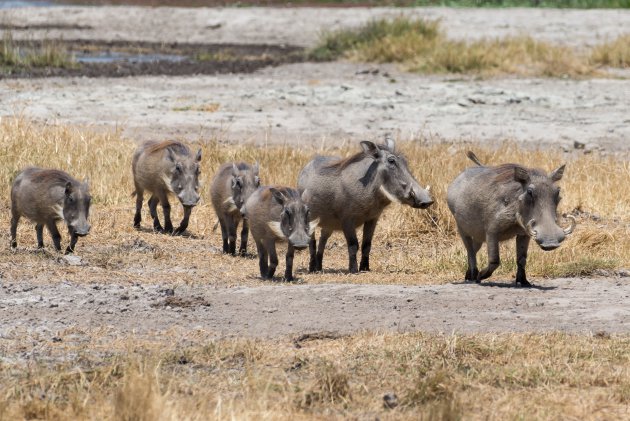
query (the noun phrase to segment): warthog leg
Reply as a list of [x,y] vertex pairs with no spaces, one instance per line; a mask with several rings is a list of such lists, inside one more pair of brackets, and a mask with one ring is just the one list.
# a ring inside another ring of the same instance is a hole
[[[192,208],[191,206],[184,206],[184,214],[182,220],[179,225],[178,228],[173,231],[173,235],[181,235],[187,228],[189,223],[189,219],[191,214]],[[171,228],[172,230],[172,225]]]
[[309,269],[308,269],[310,273],[315,272],[317,264],[316,249],[317,243],[316,238],[314,233],[313,233],[309,242],[309,252],[310,256],[309,265]]
[[158,218],[157,209],[157,205],[159,201],[159,199],[154,195],[149,199],[148,203],[151,217],[153,218],[153,226],[154,230],[158,232],[162,232],[164,230],[163,229]]
[[45,227],[41,224],[37,224],[35,228],[36,232],[37,240],[37,246],[39,249],[44,248],[43,233],[43,227]]
[[268,258],[267,251],[263,245],[262,241],[256,241],[256,245],[258,253],[259,261],[259,267],[261,276],[264,280],[267,278],[268,268]]
[[237,223],[231,215],[227,215],[226,220],[226,226],[228,245],[228,253],[234,255],[235,255],[236,251],[236,243],[237,227]]
[[11,229],[10,227],[11,237],[11,247],[16,249],[17,245],[16,237],[17,233],[17,228],[19,220],[20,220],[20,216],[17,212],[12,210]]
[[361,260],[359,268],[360,271],[370,271],[369,262],[369,256],[371,248],[372,240],[375,230],[377,223],[377,219],[373,219],[364,223],[363,230],[363,235],[361,249]]
[[530,237],[526,235],[525,236],[517,235],[516,238],[517,267],[516,283],[522,286],[531,286],[531,284],[527,281],[526,276],[525,268],[527,259],[528,247],[529,247]]
[[54,221],[50,221],[52,222],[47,223],[47,227],[51,234],[54,246],[57,251],[61,251],[61,236]]
[[227,225],[226,221],[222,218],[220,218],[219,221],[221,232],[223,244],[223,253],[227,254],[229,251],[228,234]]
[[286,257],[285,279],[287,281],[292,281],[293,279],[292,268],[293,266],[294,254],[295,248],[289,243],[288,245]]
[[317,252],[315,253],[316,242],[314,234],[309,243],[309,249],[311,253],[311,259],[309,265],[309,272],[322,271],[323,261],[323,256],[328,239],[332,235],[332,231],[322,229],[321,231],[319,243],[317,247]]
[[161,201],[164,217],[164,233],[172,234],[173,230],[173,226],[170,213],[171,213],[171,207],[169,202],[167,198],[165,197],[164,199],[160,198],[160,203]]
[[357,273],[358,271],[357,263],[358,241],[356,234],[355,226],[353,221],[345,221],[342,223],[343,227],[343,232],[345,236],[347,243],[349,262],[349,273]]
[[66,249],[65,253],[67,254],[74,253],[74,251],[76,244],[78,240],[78,235],[75,233],[71,232],[70,234],[71,238],[69,246]]
[[241,256],[245,256],[247,252],[247,245],[249,230],[248,222],[244,218],[241,233],[241,240],[239,249],[239,253]]
[[275,271],[278,265],[278,258],[276,250],[276,246],[275,239],[270,239],[265,241],[265,247],[269,255],[269,265],[266,278],[268,279],[272,279],[275,273]]
[[482,245],[482,243],[474,241],[472,237],[465,235],[460,232],[460,235],[467,250],[468,266],[465,276],[465,281],[473,281],[477,282],[479,272],[477,266],[477,254]]
[[144,191],[136,186],[136,210],[134,218],[134,225],[132,225],[136,228],[140,228],[141,221],[142,219],[141,212],[144,196]]
[[490,234],[486,236],[486,241],[488,253],[488,265],[484,269],[480,271],[477,278],[477,282],[478,282],[491,276],[494,271],[498,268],[500,264],[499,243],[497,236],[493,234],[491,236]]

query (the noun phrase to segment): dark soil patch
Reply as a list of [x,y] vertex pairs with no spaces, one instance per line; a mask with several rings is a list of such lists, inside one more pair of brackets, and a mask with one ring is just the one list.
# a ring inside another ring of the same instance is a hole
[[152,304],[151,307],[156,308],[164,308],[169,307],[173,308],[177,307],[182,308],[189,308],[201,306],[211,306],[204,298],[200,297],[185,298],[172,296],[168,296],[163,300],[157,303]]
[[[168,44],[144,42],[114,41],[64,40],[47,41],[13,41],[22,49],[41,49],[44,44],[53,42],[59,47],[79,57],[87,57],[101,55],[131,54],[143,57],[140,61],[134,58],[115,60],[108,62],[76,62],[71,66],[62,68],[52,67],[13,67],[0,69],[0,78],[75,77],[79,76],[96,77],[118,77],[148,75],[158,75],[177,76],[201,74],[209,75],[231,73],[250,73],[265,67],[306,61],[307,54],[303,48],[288,45],[240,44],[190,44],[172,43]],[[179,56],[180,60],[164,60],[164,56]]]

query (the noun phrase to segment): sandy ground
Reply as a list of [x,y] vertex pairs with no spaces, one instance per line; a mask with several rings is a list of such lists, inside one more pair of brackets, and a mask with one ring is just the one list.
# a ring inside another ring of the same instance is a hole
[[24,332],[46,341],[71,327],[86,331],[98,326],[112,330],[117,335],[147,336],[157,332],[175,329],[183,331],[205,330],[210,337],[244,336],[273,338],[308,333],[329,332],[342,335],[365,330],[392,331],[418,331],[458,333],[544,331],[630,333],[630,278],[612,279],[558,279],[542,281],[539,288],[524,289],[501,283],[453,284],[430,286],[363,285],[336,284],[306,285],[287,284],[271,286],[210,289],[202,286],[179,286],[175,290],[157,286],[134,284],[116,285],[99,283],[42,285],[25,283],[5,284],[0,288],[0,337],[10,339],[14,332]]
[[[572,148],[575,141],[610,150],[630,151],[630,83],[626,80],[611,79],[565,80],[508,78],[479,81],[413,75],[397,71],[394,67],[347,63],[300,63],[261,70],[253,74],[185,77],[145,77],[114,79],[48,79],[0,81],[0,115],[24,115],[48,122],[77,123],[106,129],[123,128],[125,135],[139,139],[173,137],[188,139],[215,138],[235,142],[284,143],[356,141],[365,138],[380,138],[386,133],[394,133],[404,139],[423,137],[435,140],[517,141],[530,146],[547,145]],[[198,111],[211,104],[216,104],[216,112]]]
[[[249,75],[101,79],[73,78],[0,80],[0,116],[22,115],[51,123],[76,123],[107,130],[122,128],[130,138],[172,137],[191,139],[214,137],[227,141],[288,142],[299,146],[303,142],[337,142],[379,137],[388,131],[405,138],[423,136],[438,140],[499,142],[512,139],[525,145],[572,149],[574,141],[626,154],[630,149],[630,83],[622,79],[561,80],[512,78],[477,80],[404,74],[393,67],[340,62],[318,64],[304,63],[265,69]],[[49,283],[8,282],[0,277],[0,336],[7,338],[16,332],[31,331],[48,340],[67,327],[110,327],[115,335],[144,334],[171,329],[204,329],[218,336],[237,335],[272,337],[325,330],[344,334],[368,329],[461,332],[511,331],[630,332],[629,279],[558,279],[541,282],[544,288],[529,289],[453,284],[425,287],[365,285],[287,285],[210,289],[206,287],[178,287],[171,299],[162,284]],[[16,25],[84,25],[90,28],[15,31],[14,37],[55,37],[93,39],[127,39],[157,41],[286,43],[311,46],[321,30],[361,23],[374,16],[400,14],[398,9],[343,10],[333,9],[152,9],[104,7],[0,10],[0,22]],[[491,10],[440,9],[404,10],[408,13],[441,19],[450,36],[465,39],[523,33],[571,45],[590,45],[628,30],[630,11],[571,11],[516,9]],[[210,103],[214,112],[194,110]]]

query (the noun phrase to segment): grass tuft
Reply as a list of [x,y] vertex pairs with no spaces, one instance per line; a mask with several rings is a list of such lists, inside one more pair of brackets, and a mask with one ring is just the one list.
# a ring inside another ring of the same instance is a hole
[[472,42],[449,40],[437,20],[411,19],[399,17],[391,20],[381,19],[372,21],[357,28],[340,30],[322,35],[320,43],[311,52],[311,58],[318,60],[329,60],[345,57],[360,61],[384,63],[398,63],[411,71],[423,73],[457,73],[487,76],[507,74],[516,74],[525,76],[570,77],[593,76],[599,74],[595,66],[627,67],[630,55],[630,44],[627,36],[620,38],[614,42],[600,45],[594,51],[591,58],[568,47],[554,45],[525,36],[510,37],[499,39],[485,39]]
[[39,67],[66,68],[73,68],[78,65],[73,55],[68,52],[64,47],[55,41],[47,40],[43,42],[40,46],[32,46],[20,47],[13,39],[12,34],[5,30],[0,48],[0,69],[4,68],[6,69]]

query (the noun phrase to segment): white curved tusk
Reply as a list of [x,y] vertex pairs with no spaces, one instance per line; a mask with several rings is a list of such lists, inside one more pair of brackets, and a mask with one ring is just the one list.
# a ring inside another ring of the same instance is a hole
[[537,234],[537,232],[532,228],[533,222],[534,224],[534,219],[531,219],[526,225],[524,222],[520,213],[516,213],[515,217],[516,217],[517,222],[529,236],[535,239]]
[[571,234],[576,226],[577,222],[575,217],[571,215],[567,215],[566,218],[571,220],[571,225],[568,227],[563,229],[563,230],[566,236],[567,235]]
[[428,193],[429,192],[431,188],[430,184],[429,186],[428,184],[425,189]]

